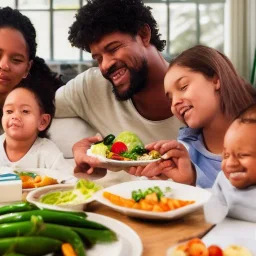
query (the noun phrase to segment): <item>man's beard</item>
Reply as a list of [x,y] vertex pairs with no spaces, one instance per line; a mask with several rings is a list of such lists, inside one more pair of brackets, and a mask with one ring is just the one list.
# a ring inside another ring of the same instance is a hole
[[128,89],[124,92],[120,93],[116,87],[114,85],[111,79],[108,78],[108,76],[103,76],[106,78],[112,83],[112,91],[118,101],[125,101],[131,98],[132,98],[132,96],[136,94],[146,87],[147,83],[148,75],[148,65],[146,59],[143,59],[142,63],[140,68],[136,70],[131,68],[126,67],[129,70],[131,79],[130,80],[130,85]]

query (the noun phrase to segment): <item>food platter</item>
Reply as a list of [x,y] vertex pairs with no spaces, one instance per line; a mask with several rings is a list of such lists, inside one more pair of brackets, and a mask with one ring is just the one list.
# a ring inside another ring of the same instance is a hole
[[[184,216],[195,211],[201,207],[209,200],[211,196],[210,192],[200,188],[182,184],[171,181],[155,180],[141,180],[135,181],[127,182],[115,185],[104,189],[99,191],[95,195],[95,199],[105,205],[111,207],[111,208],[128,216],[149,219],[163,220],[164,219],[176,219]],[[153,186],[157,186],[163,190],[167,187],[170,187],[172,191],[171,197],[183,200],[195,200],[194,204],[187,205],[178,209],[173,210],[164,212],[156,212],[130,208],[125,207],[113,204],[102,195],[105,191],[127,198],[131,198],[132,191],[140,189],[146,189]]]
[[[74,176],[68,173],[58,171],[58,170],[49,169],[45,168],[28,168],[30,169],[24,168],[5,167],[1,167],[0,169],[0,173],[2,174],[11,173],[19,174],[17,173],[28,172],[33,173],[43,177],[46,176],[50,177],[51,178],[56,179],[59,184],[73,184],[78,180]],[[23,192],[29,192],[39,188],[22,188]],[[50,187],[54,185],[49,185]],[[47,187],[49,186],[45,186],[43,187]]]
[[114,167],[127,168],[135,166],[145,166],[153,162],[159,161],[160,159],[161,158],[150,160],[134,160],[124,161],[109,159],[100,155],[94,154],[90,151],[92,150],[90,149],[87,150],[87,155],[93,157],[97,158],[101,163],[104,163],[109,165],[110,166]]

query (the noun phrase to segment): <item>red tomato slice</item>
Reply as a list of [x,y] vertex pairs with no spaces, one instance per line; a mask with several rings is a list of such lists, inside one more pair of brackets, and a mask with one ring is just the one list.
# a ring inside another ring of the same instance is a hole
[[116,160],[118,160],[123,161],[125,158],[117,154],[113,154],[111,157],[111,159]]
[[111,153],[112,152],[116,154],[121,154],[123,152],[127,151],[128,149],[126,145],[122,142],[116,142],[112,145],[111,149]]

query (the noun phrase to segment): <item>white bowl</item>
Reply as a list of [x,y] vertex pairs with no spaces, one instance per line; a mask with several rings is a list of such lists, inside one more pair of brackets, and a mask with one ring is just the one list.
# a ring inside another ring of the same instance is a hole
[[55,205],[47,204],[40,202],[40,198],[41,196],[50,192],[59,191],[59,190],[63,191],[68,190],[72,190],[75,186],[71,184],[56,184],[58,185],[53,185],[45,187],[38,188],[28,193],[26,200],[34,204],[40,208],[50,209],[54,210],[71,211],[82,211],[86,208],[87,204],[88,204],[94,200],[94,195],[81,203],[77,204],[73,204]]

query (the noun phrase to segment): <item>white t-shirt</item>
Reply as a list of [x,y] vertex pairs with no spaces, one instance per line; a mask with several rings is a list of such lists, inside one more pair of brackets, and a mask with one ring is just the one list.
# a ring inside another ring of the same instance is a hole
[[8,167],[29,169],[30,168],[42,168],[58,170],[64,173],[74,174],[73,166],[68,163],[64,158],[62,153],[52,141],[48,139],[38,137],[32,146],[29,150],[26,155],[25,155],[19,160],[15,162],[10,161],[7,156],[4,148],[5,134],[0,135],[0,166]]
[[[146,119],[140,115],[133,104],[132,100],[122,101],[118,101],[113,94],[111,83],[103,77],[99,69],[100,68],[90,68],[73,79],[57,90],[55,99],[56,101],[56,112],[55,117],[79,117],[86,121],[89,125],[103,136],[110,134],[110,133],[116,135],[124,131],[129,131],[133,132],[139,136],[145,144],[164,139],[177,139],[178,131],[181,124],[179,120],[174,116],[164,120],[158,121],[152,121]],[[69,132],[75,132],[75,126],[74,130]],[[160,106],[156,105],[156,109]]]
[[[138,135],[145,144],[157,141],[158,140],[177,139],[179,128],[182,124],[175,116],[159,121],[152,121],[147,119],[140,115],[133,104],[132,100],[122,101],[118,101],[112,91],[112,86],[110,82],[103,77],[99,69],[100,68],[91,68],[77,76],[66,84],[57,90],[55,98],[56,108],[55,118],[79,117],[85,121],[90,129],[95,130],[95,133],[98,132],[104,137],[110,133],[116,135],[124,131],[131,131]],[[108,186],[126,181],[134,180],[134,177],[123,171],[117,172],[108,171],[107,175],[103,178],[96,181],[104,186]],[[66,130],[67,136],[72,136],[72,133],[76,133],[76,127],[74,126],[73,130]],[[159,105],[155,105],[154,107],[160,111]],[[66,127],[62,127],[61,132],[63,133]],[[54,138],[54,133],[50,135]]]

